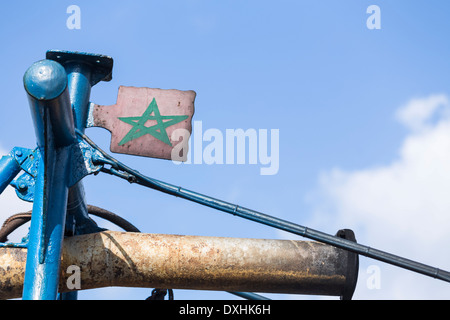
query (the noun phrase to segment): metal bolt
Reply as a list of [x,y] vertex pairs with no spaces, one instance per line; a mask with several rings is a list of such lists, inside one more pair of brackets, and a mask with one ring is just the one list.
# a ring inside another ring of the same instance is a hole
[[15,154],[17,157],[21,157],[22,155],[22,151],[18,150],[17,151],[16,149]]

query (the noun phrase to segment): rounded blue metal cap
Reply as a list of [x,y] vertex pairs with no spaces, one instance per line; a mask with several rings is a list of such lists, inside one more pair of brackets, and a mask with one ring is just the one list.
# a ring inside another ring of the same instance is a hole
[[67,75],[63,66],[57,62],[50,60],[42,60],[34,63],[25,73],[23,80],[26,91],[33,97],[39,100],[51,100],[61,95],[67,86]]

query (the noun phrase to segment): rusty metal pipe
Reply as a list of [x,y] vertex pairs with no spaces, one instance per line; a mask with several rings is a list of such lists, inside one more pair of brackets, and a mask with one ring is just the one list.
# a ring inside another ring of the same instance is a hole
[[[351,297],[356,283],[358,263],[357,255],[348,251],[317,242],[308,241],[274,240],[151,234],[106,231],[98,233],[71,237],[64,240],[62,258],[59,291],[64,292],[69,291],[66,284],[72,273],[65,273],[69,266],[74,265],[80,268],[81,290],[112,286],[237,291],[309,294]],[[0,248],[0,299],[9,299],[21,296],[26,257],[26,248]]]

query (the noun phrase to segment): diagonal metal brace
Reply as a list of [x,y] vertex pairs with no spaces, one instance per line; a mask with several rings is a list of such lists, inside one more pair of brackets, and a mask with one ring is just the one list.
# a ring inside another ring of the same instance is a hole
[[[334,236],[311,228],[300,225],[247,208],[218,199],[165,182],[148,177],[118,161],[99,148],[96,144],[80,131],[76,130],[76,134],[84,139],[93,147],[100,151],[104,157],[113,162],[119,170],[133,176],[133,182],[155,190],[191,201],[224,212],[252,221],[272,227],[294,234],[350,251],[355,253],[399,267],[444,281],[450,282],[450,272],[380,250],[364,245],[355,242],[339,235]],[[123,175],[115,175],[123,178]]]

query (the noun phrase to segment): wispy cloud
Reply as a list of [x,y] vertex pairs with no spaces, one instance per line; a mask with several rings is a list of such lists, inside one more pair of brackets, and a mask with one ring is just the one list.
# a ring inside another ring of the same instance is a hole
[[437,116],[448,117],[449,105],[448,97],[442,93],[438,95],[434,95],[424,98],[412,99],[403,107],[398,110],[396,114],[397,119],[408,128],[415,131],[428,128],[432,124],[431,120]]

